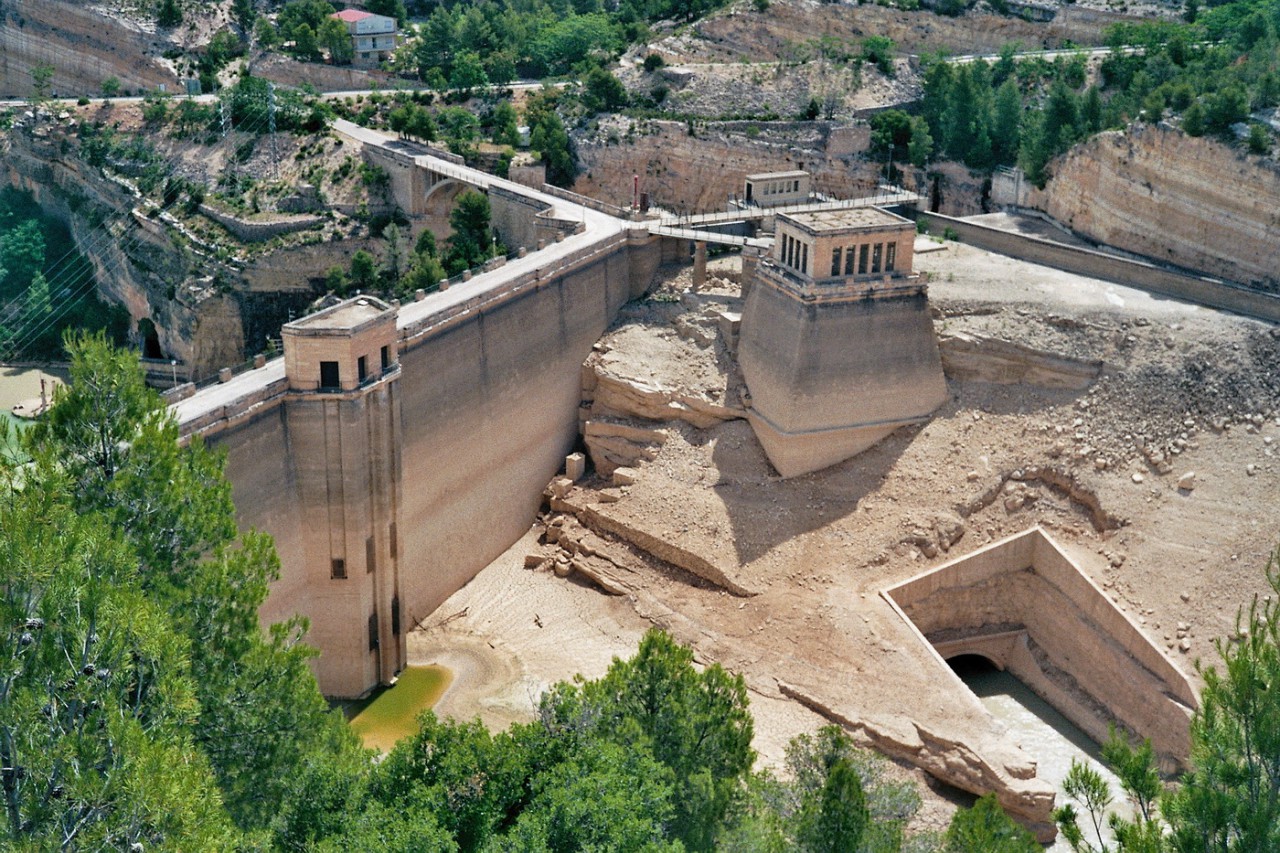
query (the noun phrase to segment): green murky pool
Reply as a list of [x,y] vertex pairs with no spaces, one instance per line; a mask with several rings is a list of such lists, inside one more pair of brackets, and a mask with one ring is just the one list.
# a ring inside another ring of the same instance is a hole
[[408,666],[400,675],[395,685],[375,693],[372,697],[351,709],[349,725],[363,739],[365,746],[388,753],[398,740],[417,731],[416,718],[420,712],[433,706],[453,681],[453,672],[443,666]]

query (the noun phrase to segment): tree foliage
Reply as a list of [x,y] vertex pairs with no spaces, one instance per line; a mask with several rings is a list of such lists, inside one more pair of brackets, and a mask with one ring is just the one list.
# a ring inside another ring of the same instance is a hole
[[3,635],[22,664],[0,688],[0,751],[3,755],[7,834],[20,844],[60,843],[75,850],[142,845],[181,849],[228,849],[246,832],[263,832],[284,803],[293,771],[317,752],[356,750],[352,737],[326,707],[306,663],[312,653],[298,642],[303,626],[296,621],[262,632],[256,614],[278,569],[270,540],[254,532],[239,536],[220,457],[199,445],[179,448],[176,424],[162,400],[145,386],[136,356],[112,349],[101,336],[70,336],[71,385],[58,393],[46,419],[23,435],[32,464],[20,470],[1,462],[0,505],[5,533],[0,548],[23,551],[4,555],[11,570],[4,586],[5,625],[20,626]]

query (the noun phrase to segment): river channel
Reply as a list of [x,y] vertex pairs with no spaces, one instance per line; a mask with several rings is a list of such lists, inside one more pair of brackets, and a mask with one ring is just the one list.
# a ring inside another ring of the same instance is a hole
[[[1123,813],[1128,812],[1118,778],[1101,762],[1100,746],[1086,734],[1012,675],[996,668],[983,658],[967,654],[949,661],[953,669],[993,716],[1006,726],[1009,738],[1018,743],[1037,764],[1037,775],[1054,786],[1058,792],[1056,804],[1066,802],[1060,788],[1074,759],[1085,763],[1102,773],[1112,790],[1113,808],[1119,807]],[[1054,853],[1069,853],[1070,847],[1061,838],[1045,849]],[[1086,817],[1082,824],[1087,840],[1098,844]],[[1111,834],[1104,829],[1104,837],[1110,842]]]

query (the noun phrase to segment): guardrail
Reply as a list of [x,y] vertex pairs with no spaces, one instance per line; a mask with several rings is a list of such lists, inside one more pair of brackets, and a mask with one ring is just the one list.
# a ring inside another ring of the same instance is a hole
[[[524,290],[544,284],[569,269],[601,255],[611,253],[627,241],[626,235],[620,232],[605,240],[572,252],[549,266],[540,268],[519,275],[499,287],[481,292],[464,301],[430,313],[418,320],[408,322],[399,329],[400,342],[405,349],[410,348],[429,334],[484,308],[504,301]],[[472,277],[466,284],[479,281]]]

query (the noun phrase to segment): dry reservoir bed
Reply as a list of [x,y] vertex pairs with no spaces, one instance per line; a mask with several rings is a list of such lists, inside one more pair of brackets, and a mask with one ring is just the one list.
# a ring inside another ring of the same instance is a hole
[[[1195,681],[1194,659],[1213,660],[1212,640],[1230,634],[1237,608],[1265,587],[1261,568],[1280,535],[1277,459],[1280,340],[1263,324],[948,243],[944,249],[917,255],[917,268],[931,274],[930,296],[948,370],[948,399],[927,425],[901,430],[862,456],[817,473],[783,481],[770,468],[740,412],[740,383],[718,314],[736,310],[740,298],[731,260],[713,264],[711,286],[690,294],[687,270],[674,270],[651,298],[627,308],[584,368],[584,396],[590,403],[588,443],[611,475],[560,488],[543,523],[436,611],[410,638],[411,662],[449,665],[458,677],[437,707],[440,713],[500,726],[531,716],[540,691],[558,679],[602,674],[613,656],[630,654],[649,623],[667,628],[698,655],[743,673],[751,689],[760,761],[777,766],[788,738],[833,720],[905,763],[937,770],[943,756],[973,752],[969,768],[951,772],[952,783],[1000,786],[1027,813],[1044,809],[1029,757],[1002,739],[980,707],[960,710],[925,676],[934,660],[879,593],[935,566],[1038,524],[1121,612]],[[951,807],[936,798],[921,819],[941,826]],[[550,570],[557,561],[581,569],[564,578]],[[524,568],[534,555],[545,562],[542,571]]]

